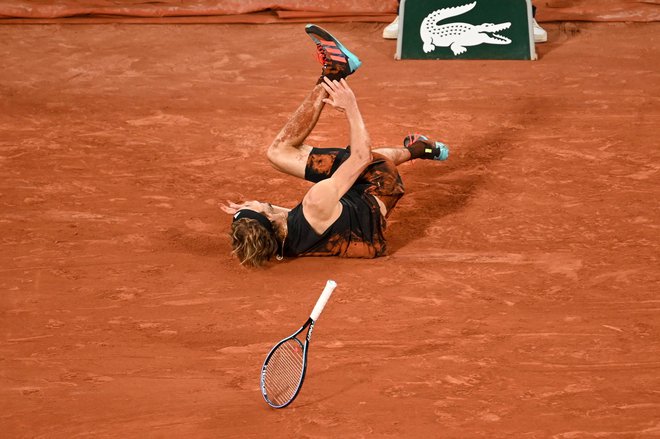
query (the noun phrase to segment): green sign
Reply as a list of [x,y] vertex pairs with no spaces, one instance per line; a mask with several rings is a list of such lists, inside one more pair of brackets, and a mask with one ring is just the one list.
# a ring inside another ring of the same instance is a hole
[[399,13],[400,30],[397,45],[396,59],[521,59],[525,60],[536,59],[533,35],[531,7],[530,0],[402,0]]

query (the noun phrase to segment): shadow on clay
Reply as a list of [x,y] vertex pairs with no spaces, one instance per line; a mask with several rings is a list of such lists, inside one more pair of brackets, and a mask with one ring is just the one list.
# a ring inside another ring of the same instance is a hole
[[500,141],[490,141],[490,142],[475,146],[444,169],[445,177],[435,182],[441,182],[446,189],[442,194],[432,190],[432,186],[429,186],[428,195],[421,196],[411,193],[414,203],[412,211],[406,211],[405,207],[399,211],[400,216],[405,219],[392,224],[388,231],[390,237],[388,241],[390,255],[414,241],[426,235],[427,226],[433,221],[461,210],[468,204],[482,184],[487,174],[486,167],[495,160],[501,158],[503,146]]
[[[504,126],[491,135],[482,136],[481,140],[466,148],[456,148],[456,153],[446,162],[438,165],[443,166],[440,177],[434,177],[433,181],[425,182],[422,178],[418,179],[425,187],[411,190],[403,197],[410,196],[413,201],[411,208],[404,205],[397,206],[399,220],[392,223],[388,229],[388,248],[390,256],[406,245],[427,235],[427,228],[434,221],[451,214],[461,211],[475,195],[489,175],[489,166],[502,159],[511,148],[518,136],[518,131]],[[541,116],[537,112],[536,108],[543,108],[543,103],[536,98],[526,102],[517,114],[522,130],[529,131]],[[444,190],[434,190],[434,185],[439,185]]]

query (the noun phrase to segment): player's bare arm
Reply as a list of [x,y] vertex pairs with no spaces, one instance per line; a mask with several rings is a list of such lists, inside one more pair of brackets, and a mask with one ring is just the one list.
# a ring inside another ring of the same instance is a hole
[[303,199],[303,212],[308,222],[317,233],[322,234],[341,214],[342,206],[339,200],[351,187],[372,159],[370,138],[357,104],[355,96],[345,79],[332,81],[326,77],[321,84],[329,96],[324,102],[345,113],[349,126],[351,150],[351,155],[337,170],[333,176],[314,185],[307,193]]

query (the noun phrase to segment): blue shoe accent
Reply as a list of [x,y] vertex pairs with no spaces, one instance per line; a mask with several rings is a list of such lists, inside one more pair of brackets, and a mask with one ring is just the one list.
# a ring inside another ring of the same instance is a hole
[[346,49],[342,48],[342,50],[346,56],[349,62],[349,66],[352,74],[353,73],[361,66],[362,63],[356,56]]
[[448,159],[449,155],[449,151],[448,147],[444,144],[440,142],[436,141],[435,144],[438,149],[439,149],[439,154],[433,158],[435,159],[433,160],[438,160],[443,161]]

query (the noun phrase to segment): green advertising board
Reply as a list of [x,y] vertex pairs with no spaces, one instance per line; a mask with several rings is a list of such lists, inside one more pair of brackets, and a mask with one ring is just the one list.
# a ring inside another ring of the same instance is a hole
[[399,15],[400,30],[397,43],[396,59],[504,59],[535,60],[536,56],[533,38],[532,10],[530,0],[401,0]]

